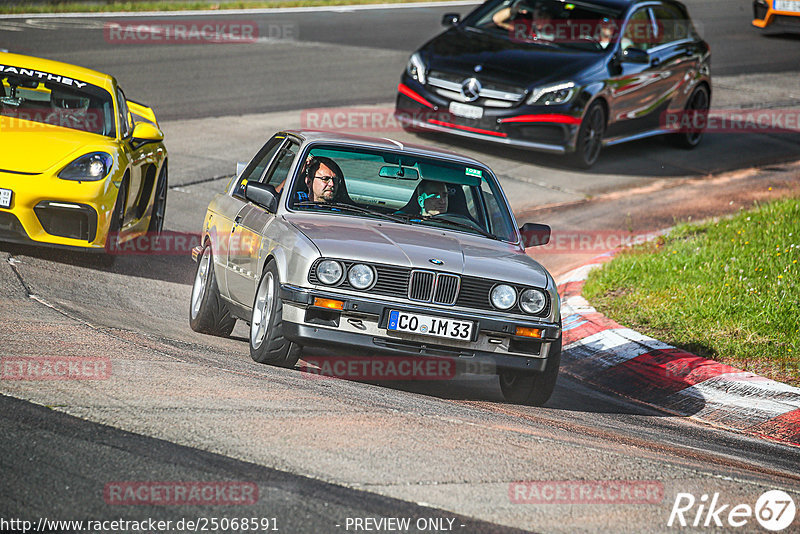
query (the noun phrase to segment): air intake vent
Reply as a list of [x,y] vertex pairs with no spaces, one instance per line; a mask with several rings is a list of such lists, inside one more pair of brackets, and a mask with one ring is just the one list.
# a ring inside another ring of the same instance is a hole
[[435,273],[431,271],[416,271],[416,270],[411,273],[409,284],[409,289],[408,298],[412,300],[431,302],[435,277]]
[[438,274],[437,281],[434,302],[438,304],[453,305],[455,302],[457,297],[460,284],[460,277],[455,275],[447,274]]

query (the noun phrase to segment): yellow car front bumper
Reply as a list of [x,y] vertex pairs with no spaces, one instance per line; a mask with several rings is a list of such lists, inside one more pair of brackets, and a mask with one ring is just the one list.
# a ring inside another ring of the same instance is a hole
[[80,182],[60,179],[56,176],[38,174],[34,175],[0,171],[0,188],[11,190],[11,204],[9,208],[0,207],[0,240],[96,249],[100,251],[105,249],[111,218],[119,189],[110,176],[102,180]]

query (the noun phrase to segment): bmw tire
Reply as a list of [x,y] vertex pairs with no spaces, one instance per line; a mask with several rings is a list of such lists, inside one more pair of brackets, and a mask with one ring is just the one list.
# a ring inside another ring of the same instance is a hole
[[282,316],[283,304],[280,298],[280,283],[277,267],[274,261],[269,261],[265,267],[254,300],[250,326],[249,340],[251,357],[255,362],[289,368],[294,367],[300,356],[301,349],[298,345],[284,337]]
[[229,336],[235,325],[236,319],[232,317],[225,302],[220,295],[215,275],[212,247],[207,242],[198,261],[190,305],[190,326],[194,331],[207,334],[224,337]]

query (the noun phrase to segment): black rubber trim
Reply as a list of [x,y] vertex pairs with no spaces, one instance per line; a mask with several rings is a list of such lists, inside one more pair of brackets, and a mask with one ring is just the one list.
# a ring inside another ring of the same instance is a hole
[[375,351],[372,355],[396,355],[442,357],[453,357],[461,361],[492,364],[498,368],[513,370],[543,372],[546,367],[547,358],[532,358],[477,351],[460,350],[437,345],[390,338],[380,338],[373,335],[339,331],[287,322],[283,323],[284,337],[305,347],[328,347],[334,345],[344,348],[349,348],[363,355],[364,349]]
[[[516,326],[522,326],[542,329],[545,333],[541,341],[554,341],[561,335],[561,329],[557,324],[536,320],[522,320],[512,319],[504,320],[474,312],[465,312],[450,310],[444,310],[419,304],[415,305],[360,298],[315,290],[306,289],[284,284],[281,287],[281,297],[284,302],[293,302],[306,305],[310,305],[315,297],[326,298],[345,301],[343,311],[347,312],[373,315],[379,317],[379,328],[386,328],[387,319],[389,310],[394,310],[433,315],[460,320],[471,320],[477,323],[475,333],[482,331],[494,332],[506,335],[513,336]],[[525,337],[520,337],[520,339],[532,339]]]

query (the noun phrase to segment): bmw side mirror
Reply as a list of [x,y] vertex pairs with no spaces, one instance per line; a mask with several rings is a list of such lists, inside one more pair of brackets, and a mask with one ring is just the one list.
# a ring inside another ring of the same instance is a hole
[[441,22],[442,26],[449,27],[454,26],[458,24],[460,20],[460,14],[454,13],[447,13],[443,15]]
[[278,202],[278,194],[272,185],[264,184],[257,182],[248,182],[245,187],[244,195],[247,200],[250,201],[272,213],[277,212]]
[[236,167],[236,175],[237,179],[240,176],[247,166],[247,162],[237,162]]
[[551,229],[549,225],[534,223],[525,223],[519,230],[522,237],[522,243],[525,248],[543,245],[549,243],[551,233]]
[[644,50],[632,47],[630,47],[625,49],[622,53],[622,57],[621,62],[627,63],[646,64],[650,62],[650,58],[648,53]]

